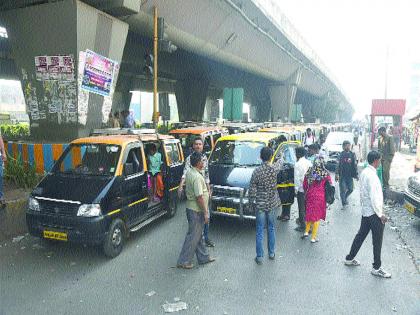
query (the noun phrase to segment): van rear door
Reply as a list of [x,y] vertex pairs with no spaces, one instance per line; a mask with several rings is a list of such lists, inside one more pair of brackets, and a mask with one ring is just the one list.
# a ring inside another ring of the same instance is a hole
[[164,150],[165,160],[165,172],[164,177],[165,187],[165,191],[172,191],[178,188],[183,173],[184,165],[184,160],[182,152],[182,148],[179,139],[166,139],[162,141]]

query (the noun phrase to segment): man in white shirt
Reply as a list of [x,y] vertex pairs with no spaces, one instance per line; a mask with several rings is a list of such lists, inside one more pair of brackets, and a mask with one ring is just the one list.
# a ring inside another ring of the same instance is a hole
[[382,269],[381,264],[381,252],[383,237],[384,225],[388,218],[383,213],[383,200],[382,187],[376,171],[380,164],[381,156],[379,152],[375,151],[370,151],[367,158],[369,164],[363,171],[360,177],[360,193],[362,218],[360,228],[353,241],[350,252],[347,256],[344,263],[349,266],[357,266],[361,263],[354,258],[358,252],[369,232],[372,231],[372,238],[374,259],[373,268],[371,272],[373,275],[385,278],[390,278],[391,274]]
[[297,198],[299,213],[299,218],[295,221],[299,226],[295,228],[296,231],[303,232],[305,229],[305,196],[303,187],[303,183],[305,175],[307,171],[312,165],[311,161],[307,160],[305,156],[306,150],[302,147],[297,147],[296,150],[296,155],[298,160],[295,165],[294,170],[294,178],[295,190]]

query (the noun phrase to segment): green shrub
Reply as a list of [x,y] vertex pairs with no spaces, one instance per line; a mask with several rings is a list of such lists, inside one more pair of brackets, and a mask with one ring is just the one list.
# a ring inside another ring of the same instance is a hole
[[20,154],[16,160],[13,156],[8,155],[7,161],[5,164],[4,175],[5,179],[12,181],[16,186],[27,189],[35,187],[40,177],[36,173],[36,169],[35,164],[31,165],[27,162],[23,161]]
[[1,130],[2,137],[6,140],[20,140],[28,138],[30,134],[29,124],[25,123],[20,123],[18,124],[4,124],[0,126]]

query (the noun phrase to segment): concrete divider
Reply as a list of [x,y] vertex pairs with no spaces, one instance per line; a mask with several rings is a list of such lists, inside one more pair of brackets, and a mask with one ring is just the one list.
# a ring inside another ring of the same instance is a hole
[[[47,171],[51,170],[54,163],[59,158],[63,151],[67,148],[68,144],[64,143],[29,143],[21,142],[5,141],[5,149],[8,154],[16,159],[19,155],[23,161],[36,166],[36,171],[38,174],[42,174]],[[65,163],[73,164],[73,167],[80,163],[82,152],[79,150],[74,150],[71,154],[71,158],[65,161]]]

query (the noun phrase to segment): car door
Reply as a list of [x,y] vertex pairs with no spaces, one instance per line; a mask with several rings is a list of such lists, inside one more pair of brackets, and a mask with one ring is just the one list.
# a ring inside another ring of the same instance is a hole
[[146,215],[147,207],[148,203],[147,176],[145,169],[146,164],[144,160],[143,148],[142,143],[138,142],[127,146],[123,160],[124,161],[123,168],[123,202],[127,217],[130,225],[140,222],[142,218]]
[[182,150],[179,140],[175,139],[167,139],[162,141],[163,145],[164,152],[165,158],[165,170],[164,174],[165,192],[176,190],[178,187],[183,173],[184,165],[184,161],[183,157]]
[[287,141],[280,144],[275,154],[275,161],[279,158],[283,158],[283,166],[282,170],[278,173],[277,180],[277,186],[282,205],[288,205],[293,204],[294,200],[294,166],[297,160],[296,155],[295,149],[300,143],[296,141]]

